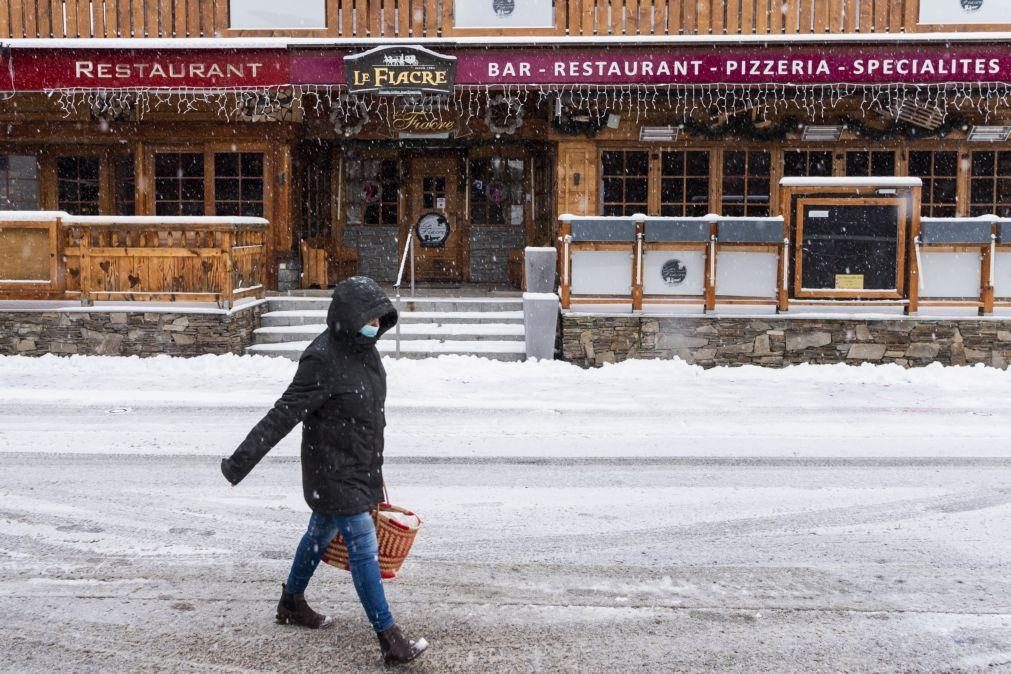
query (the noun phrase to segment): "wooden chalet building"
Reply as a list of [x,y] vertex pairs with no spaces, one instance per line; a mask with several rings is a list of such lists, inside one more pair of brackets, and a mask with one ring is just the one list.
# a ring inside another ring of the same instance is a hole
[[[233,274],[241,251],[255,248],[258,255],[237,287],[276,289],[331,284],[355,272],[392,282],[409,231],[418,232],[418,280],[518,286],[523,247],[556,245],[563,212],[580,216],[775,216],[783,210],[777,185],[782,177],[919,177],[924,217],[1011,215],[1011,51],[1007,50],[1009,0],[691,0],[467,0],[5,0],[0,7],[0,210],[0,255],[0,297],[65,297],[79,292],[164,293],[207,291],[199,268],[165,278],[86,250],[164,246],[167,238],[188,249],[235,248],[222,270]],[[33,211],[57,213],[51,261],[28,263],[12,252],[36,248],[14,224]]]

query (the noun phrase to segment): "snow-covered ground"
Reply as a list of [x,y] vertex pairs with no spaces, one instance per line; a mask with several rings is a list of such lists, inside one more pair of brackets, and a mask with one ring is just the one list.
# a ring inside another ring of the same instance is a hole
[[[987,368],[929,368],[905,370],[896,366],[800,366],[783,370],[750,367],[706,370],[677,361],[635,361],[588,371],[561,362],[503,363],[470,357],[445,357],[431,360],[385,360],[389,378],[387,455],[393,457],[648,457],[751,456],[812,457],[1007,457],[1009,448],[1002,438],[1011,438],[1011,373]],[[0,447],[25,452],[182,454],[217,456],[228,454],[283,391],[295,371],[295,363],[266,357],[207,356],[193,359],[72,357],[0,358]],[[298,456],[299,435],[296,431],[273,454]]]
[[[1011,374],[989,369],[816,366],[774,370],[752,368],[703,370],[675,362],[634,362],[588,371],[560,363],[502,363],[453,357],[424,361],[385,361],[389,374],[387,469],[393,500],[420,511],[426,522],[402,578],[387,586],[394,612],[410,631],[423,633],[434,646],[417,671],[1011,671]],[[337,615],[336,630],[309,634],[271,624],[273,604],[308,512],[300,494],[297,431],[237,488],[228,486],[216,467],[284,389],[296,365],[262,357],[45,359],[0,358],[0,640],[6,652],[0,670],[365,671],[377,667],[377,651],[345,573],[323,567],[309,590],[309,600]]]

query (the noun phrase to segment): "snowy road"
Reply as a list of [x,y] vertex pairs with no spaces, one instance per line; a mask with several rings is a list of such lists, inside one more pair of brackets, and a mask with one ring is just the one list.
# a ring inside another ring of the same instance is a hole
[[[1011,377],[992,371],[939,371],[911,375],[892,369],[809,368],[777,373],[750,369],[707,373],[672,365],[587,372],[551,366],[445,364],[391,364],[390,455],[386,472],[395,500],[421,511],[426,523],[403,577],[388,586],[394,612],[405,626],[428,637],[433,649],[413,671],[649,671],[830,672],[841,671],[1011,671],[1011,456],[1005,440],[1011,427]],[[335,630],[307,633],[272,625],[272,610],[305,518],[294,442],[287,442],[236,489],[227,486],[216,467],[290,376],[290,366],[259,360],[164,362],[112,359],[0,360],[0,638],[5,654],[0,671],[373,671],[378,653],[345,572],[322,568],[308,595],[339,619]]]

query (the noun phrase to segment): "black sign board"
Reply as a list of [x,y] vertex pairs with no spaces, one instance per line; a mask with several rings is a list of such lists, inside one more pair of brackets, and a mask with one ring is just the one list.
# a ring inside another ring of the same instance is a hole
[[441,55],[421,46],[381,46],[363,53],[344,57],[346,80],[351,93],[372,93],[385,95],[452,94],[455,80],[456,57]]
[[417,235],[423,248],[444,248],[451,232],[450,224],[447,219],[441,213],[435,212],[431,212],[422,216],[419,220],[416,226]]

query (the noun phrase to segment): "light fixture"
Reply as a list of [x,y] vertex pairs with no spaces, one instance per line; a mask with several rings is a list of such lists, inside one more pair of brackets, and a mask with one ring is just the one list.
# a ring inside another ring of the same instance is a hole
[[680,127],[670,126],[645,126],[641,128],[639,138],[641,142],[672,142],[676,140],[680,131]]
[[838,141],[841,136],[843,130],[843,126],[805,126],[803,131],[801,140],[805,142],[831,142]]
[[1006,142],[1011,136],[1011,126],[980,126],[976,125],[971,128],[967,141],[974,142]]

